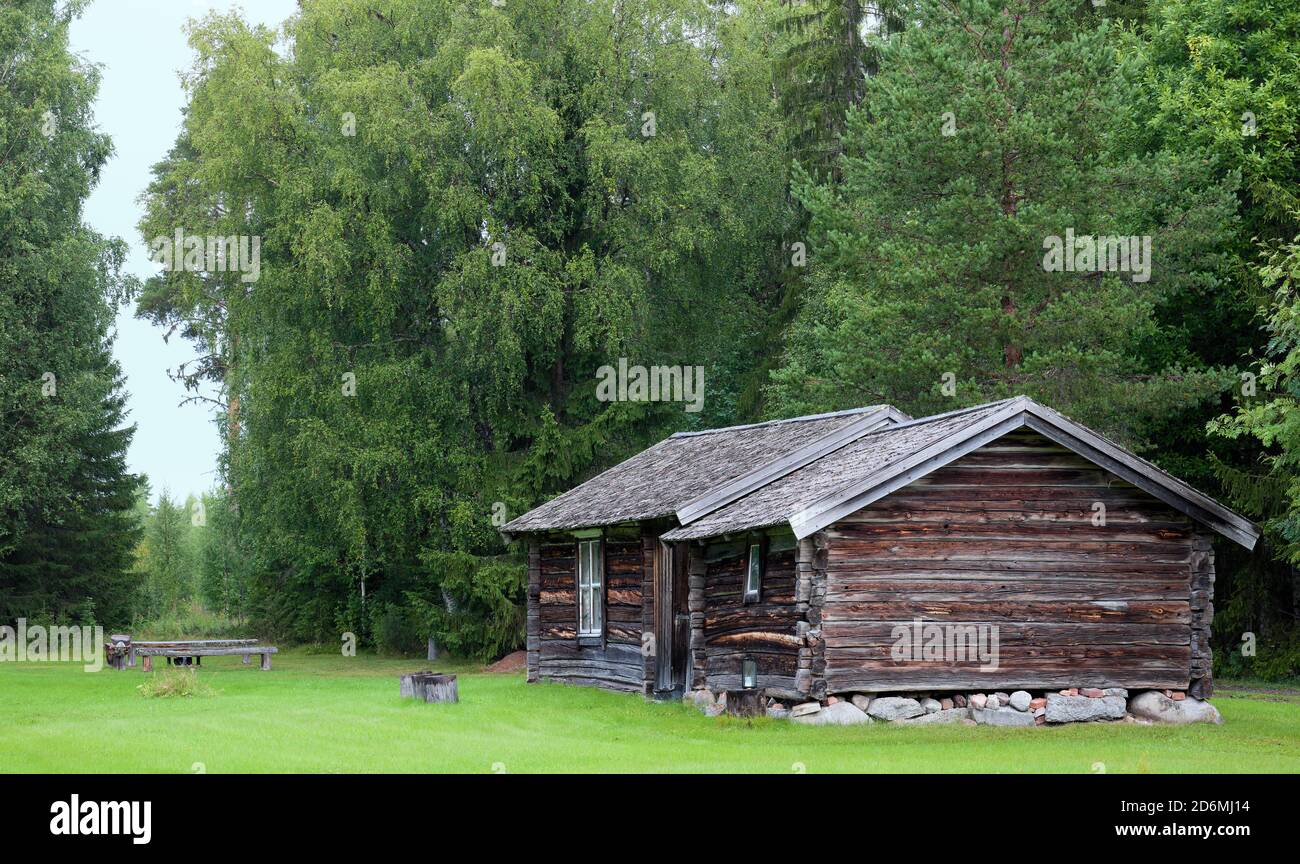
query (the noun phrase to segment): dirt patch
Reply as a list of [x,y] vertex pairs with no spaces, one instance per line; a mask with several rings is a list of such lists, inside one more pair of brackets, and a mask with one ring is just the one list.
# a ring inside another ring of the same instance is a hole
[[526,667],[527,656],[526,651],[520,650],[507,655],[486,667],[485,671],[491,673],[509,673],[523,671]]

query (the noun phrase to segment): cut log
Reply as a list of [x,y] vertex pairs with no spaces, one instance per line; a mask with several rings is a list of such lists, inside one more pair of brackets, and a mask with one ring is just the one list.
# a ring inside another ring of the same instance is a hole
[[425,690],[424,699],[425,703],[441,702],[458,703],[458,692],[457,679],[455,675],[432,675],[425,679]]
[[402,697],[411,698],[426,702],[458,702],[458,692],[456,676],[427,671],[404,674],[399,676],[399,692]]

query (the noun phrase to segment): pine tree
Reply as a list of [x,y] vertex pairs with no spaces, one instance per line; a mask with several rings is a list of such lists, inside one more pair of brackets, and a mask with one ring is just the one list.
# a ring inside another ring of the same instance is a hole
[[[1210,396],[1227,386],[1225,371],[1184,369],[1176,332],[1161,327],[1154,312],[1164,296],[1205,277],[1219,257],[1233,209],[1232,187],[1209,176],[1198,162],[1131,150],[1140,119],[1130,113],[1134,74],[1115,50],[1105,18],[1080,19],[1070,0],[947,3],[928,0],[917,7],[921,22],[884,46],[879,74],[869,77],[863,107],[850,111],[840,185],[805,183],[799,194],[812,215],[812,292],[790,336],[790,349],[771,390],[780,414],[889,401],[916,414],[1026,392],[1131,444],[1140,444],[1151,418]],[[1136,238],[1138,254],[1119,267],[1080,256],[1067,263],[1051,257],[1074,234],[1081,252],[1100,236]],[[1149,271],[1140,259],[1143,248],[1150,249]]]

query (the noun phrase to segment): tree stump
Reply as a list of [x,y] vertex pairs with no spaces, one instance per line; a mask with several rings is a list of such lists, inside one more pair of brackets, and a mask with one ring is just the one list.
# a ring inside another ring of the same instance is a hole
[[726,707],[726,712],[731,715],[739,717],[760,717],[766,715],[766,708],[762,690],[757,689],[727,690]]
[[411,698],[426,702],[458,702],[458,690],[456,676],[427,671],[399,675],[399,692],[402,697]]

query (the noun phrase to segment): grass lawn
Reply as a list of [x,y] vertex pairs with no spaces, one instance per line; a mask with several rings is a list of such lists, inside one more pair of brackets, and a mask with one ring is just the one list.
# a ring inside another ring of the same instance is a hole
[[656,703],[637,697],[553,684],[526,685],[521,674],[484,674],[468,664],[435,664],[460,674],[460,705],[426,705],[399,698],[396,673],[425,667],[424,661],[318,655],[289,651],[276,656],[270,673],[242,666],[237,658],[205,658],[199,678],[213,689],[212,695],[183,698],[144,698],[136,689],[147,677],[140,669],[86,673],[76,664],[0,663],[0,699],[6,718],[0,729],[0,772],[512,772],[1092,772],[1174,772],[1300,772],[1300,695],[1241,688],[1215,698],[1226,722],[1223,726],[1149,727],[1130,724],[1077,724],[1062,728],[1010,729],[958,726],[803,727],[783,721],[708,718],[682,705]]

